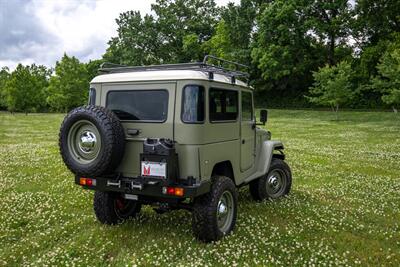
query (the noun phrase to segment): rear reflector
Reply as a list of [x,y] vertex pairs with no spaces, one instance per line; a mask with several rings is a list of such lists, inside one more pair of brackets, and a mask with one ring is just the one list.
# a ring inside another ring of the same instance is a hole
[[163,187],[162,189],[162,193],[164,194],[178,196],[184,196],[184,189],[179,187]]
[[80,185],[92,186],[96,186],[96,179],[86,178],[81,177],[79,181]]

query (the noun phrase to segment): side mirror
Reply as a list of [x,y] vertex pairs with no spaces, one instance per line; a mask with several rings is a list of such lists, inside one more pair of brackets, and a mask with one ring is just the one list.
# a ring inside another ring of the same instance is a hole
[[261,111],[260,109],[260,121],[264,126],[266,122],[267,122],[268,112],[266,109],[262,109]]

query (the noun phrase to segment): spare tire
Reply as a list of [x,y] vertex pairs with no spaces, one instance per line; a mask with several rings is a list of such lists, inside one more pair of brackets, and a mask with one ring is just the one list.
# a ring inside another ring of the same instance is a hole
[[111,111],[103,107],[88,105],[90,106],[79,107],[74,109],[67,114],[61,126],[59,137],[59,141],[60,153],[67,167],[74,173],[81,176],[95,177],[112,173],[120,163],[124,154],[125,146],[125,136],[123,128],[117,116]]

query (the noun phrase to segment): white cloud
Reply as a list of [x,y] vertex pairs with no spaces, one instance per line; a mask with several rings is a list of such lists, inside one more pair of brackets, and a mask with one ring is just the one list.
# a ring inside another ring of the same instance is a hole
[[[25,38],[24,42],[20,42],[13,44],[9,42],[3,45],[7,47],[0,47],[0,66],[8,66],[13,69],[18,62],[26,64],[35,63],[50,66],[54,66],[56,60],[60,59],[64,52],[77,57],[81,60],[85,62],[91,59],[100,58],[105,51],[107,44],[111,37],[116,35],[117,26],[115,20],[121,13],[130,10],[138,10],[143,14],[151,12],[151,5],[156,0],[143,0],[139,1],[125,0],[87,0],[83,1],[77,0],[32,0],[29,2],[19,0],[19,3],[22,7],[23,12],[14,7],[8,7],[15,12],[21,12],[20,14],[16,13],[12,15],[4,14],[0,11],[0,33],[7,31],[12,40],[18,37],[29,36],[27,35],[34,22],[40,29],[39,36]],[[31,22],[14,29],[6,29],[6,24],[7,16],[21,16],[21,22],[26,14],[31,16]],[[234,2],[239,3],[239,0],[230,1],[228,0],[216,0],[217,5],[225,5],[229,2]],[[0,7],[9,5],[0,0]],[[37,39],[38,41],[30,41],[30,39]],[[6,7],[3,12],[8,12]],[[17,58],[18,54],[22,55]]]
[[144,14],[150,12],[150,6],[153,1],[130,1],[126,0],[112,1],[103,0],[99,1],[41,1],[35,0],[33,4],[35,11],[35,15],[40,21],[43,26],[48,31],[55,35],[59,40],[58,46],[54,47],[54,51],[60,56],[64,51],[68,54],[76,56],[85,62],[91,59],[98,58],[104,53],[109,39],[116,34],[116,30],[117,26],[115,20],[121,12],[132,10],[137,10]]

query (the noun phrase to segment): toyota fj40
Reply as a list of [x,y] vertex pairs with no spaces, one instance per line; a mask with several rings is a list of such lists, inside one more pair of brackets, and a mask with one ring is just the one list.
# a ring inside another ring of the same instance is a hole
[[281,197],[289,193],[292,180],[290,168],[285,162],[284,147],[280,141],[272,141],[270,132],[258,127],[267,121],[267,110],[260,110],[260,123],[256,123],[252,89],[243,80],[249,77],[242,69],[244,65],[206,55],[204,62],[137,67],[104,64],[99,70],[101,74],[90,82],[89,105],[77,108],[68,113],[61,126],[59,138],[60,152],[66,165],[75,175],[75,183],[86,189],[94,190],[94,210],[99,222],[106,224],[116,224],[136,215],[144,204],[153,205],[155,210],[160,213],[174,209],[186,209],[192,212],[192,225],[194,234],[198,239],[208,242],[217,240],[234,230],[238,208],[237,187],[248,185],[252,197],[256,200]]

